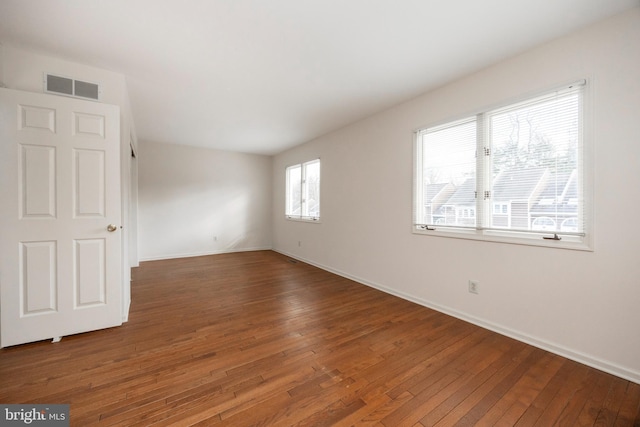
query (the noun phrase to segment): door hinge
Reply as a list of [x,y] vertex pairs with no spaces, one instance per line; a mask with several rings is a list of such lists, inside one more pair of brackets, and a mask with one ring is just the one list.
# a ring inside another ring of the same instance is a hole
[[491,197],[491,191],[484,191],[484,200],[489,200]]

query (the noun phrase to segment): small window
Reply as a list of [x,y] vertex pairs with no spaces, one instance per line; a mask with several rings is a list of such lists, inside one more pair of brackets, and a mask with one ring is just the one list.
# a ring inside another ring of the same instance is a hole
[[319,221],[320,217],[320,159],[319,159],[291,166],[286,169],[286,205],[285,214],[287,218],[292,219],[314,221]]
[[570,86],[516,103],[481,112],[465,119],[423,129],[416,132],[414,196],[414,232],[449,237],[460,237],[518,243],[539,241],[531,244],[588,249],[588,203],[584,197],[591,191],[586,187],[585,156],[583,129],[584,113],[583,102],[585,82],[581,81]]
[[493,204],[493,213],[498,215],[502,214],[506,214],[508,213],[508,209],[509,203],[505,202],[498,202]]

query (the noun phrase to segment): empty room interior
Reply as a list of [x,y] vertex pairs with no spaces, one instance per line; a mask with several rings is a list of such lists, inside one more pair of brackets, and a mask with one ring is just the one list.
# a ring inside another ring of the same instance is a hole
[[630,228],[640,209],[640,2],[633,0],[342,1],[250,0],[0,0],[0,330],[0,424],[56,404],[68,411],[65,425],[154,426],[168,425],[461,426],[640,425],[640,229]]

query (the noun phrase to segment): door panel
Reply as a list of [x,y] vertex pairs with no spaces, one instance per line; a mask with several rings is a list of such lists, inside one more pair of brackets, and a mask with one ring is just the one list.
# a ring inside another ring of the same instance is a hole
[[73,135],[93,137],[104,139],[105,135],[105,117],[100,115],[85,114],[74,112],[73,117],[74,122],[73,131]]
[[104,262],[105,254],[105,239],[84,239],[74,241],[75,249],[75,287],[76,291],[75,296],[75,308],[89,307],[97,305],[103,305],[106,303],[105,282],[105,266]]
[[56,312],[57,308],[56,242],[50,241],[43,242],[21,242],[21,251],[20,266],[21,270],[20,282],[22,301],[22,310],[21,315],[37,315]]
[[54,134],[56,133],[55,126],[56,122],[55,109],[25,105],[18,105],[19,123],[18,128],[20,131],[28,129],[34,129],[40,131],[48,131]]
[[[6,346],[56,337],[119,325],[122,318],[121,196],[120,192],[119,107],[93,102],[43,94],[0,89],[0,201],[0,230],[2,237],[0,245],[1,346]],[[110,224],[115,225],[110,232],[106,229]]]
[[97,150],[74,149],[73,181],[74,201],[74,218],[84,217],[104,218],[105,214],[104,210],[105,194],[105,152]]
[[55,218],[56,202],[55,195],[56,183],[55,164],[56,152],[55,147],[40,146],[34,145],[21,145],[21,159],[20,164],[21,168],[19,188],[20,198],[22,202],[21,218],[33,218],[37,217],[42,218]]

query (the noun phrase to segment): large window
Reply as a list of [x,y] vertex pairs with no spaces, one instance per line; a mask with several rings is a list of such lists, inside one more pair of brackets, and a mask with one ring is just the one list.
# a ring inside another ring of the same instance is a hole
[[305,163],[289,166],[286,170],[286,217],[292,219],[318,221],[320,217],[320,160],[316,159]]
[[421,233],[509,241],[539,240],[546,245],[585,244],[587,233],[583,133],[583,101],[584,81],[563,89],[517,103],[480,113],[464,119],[417,131],[414,207],[414,231]]

